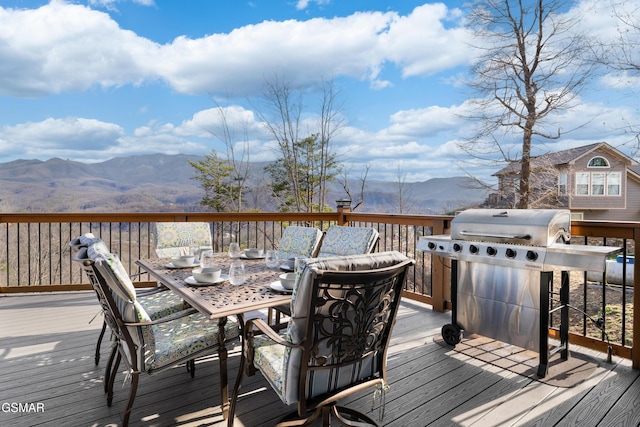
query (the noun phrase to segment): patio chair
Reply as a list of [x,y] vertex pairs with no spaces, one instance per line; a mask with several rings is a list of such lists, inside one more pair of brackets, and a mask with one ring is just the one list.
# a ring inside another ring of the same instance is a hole
[[159,258],[163,258],[182,255],[188,255],[190,250],[190,246],[194,245],[202,249],[212,249],[212,236],[209,223],[203,222],[157,222],[155,226],[156,253]]
[[[278,245],[278,259],[287,259],[295,257],[316,257],[323,237],[322,231],[313,227],[293,226],[289,226],[285,228]],[[288,307],[276,307],[268,309],[268,318],[271,323],[272,318],[276,324],[280,322],[280,313],[288,314]]]
[[341,256],[372,253],[378,241],[379,237],[378,231],[370,227],[356,227],[332,225],[327,229],[317,257]]
[[[329,426],[329,417],[334,416],[343,425],[377,425],[368,416],[353,410],[337,406],[337,401],[352,394],[371,387],[377,387],[377,391],[382,392],[387,388],[386,354],[407,270],[414,262],[397,251],[374,254],[306,260],[293,293],[291,305],[291,317],[285,332],[280,334],[261,319],[251,319],[246,322],[240,368],[233,391],[228,421],[228,425],[232,426],[243,374],[252,375],[259,370],[282,401],[288,405],[297,404],[297,410],[281,420],[282,425],[305,425],[322,416],[324,426]],[[345,419],[360,420],[364,424],[351,424]]]
[[[105,246],[98,242],[87,247],[88,258],[82,264],[98,295],[107,322],[114,335],[114,344],[111,355],[115,357],[114,366],[107,379],[107,405],[111,406],[113,398],[113,383],[121,361],[127,369],[127,376],[131,381],[131,388],[123,417],[123,427],[128,425],[136,394],[140,373],[154,374],[183,363],[191,370],[192,378],[195,367],[194,359],[215,352],[227,343],[238,339],[240,331],[237,321],[231,320],[212,320],[193,309],[184,310],[158,319],[152,320],[139,302],[135,290],[122,266],[113,255],[105,251]],[[220,371],[226,383],[226,359],[220,358]],[[224,325],[223,336],[220,332],[219,325]],[[221,398],[224,405],[225,397],[223,392]],[[226,384],[221,385],[226,392]]]
[[315,257],[319,249],[323,235],[322,231],[313,227],[293,226],[289,226],[285,228],[278,245],[278,259],[287,259],[293,257]]
[[[321,257],[342,256],[362,254],[367,254],[372,252],[376,245],[380,234],[374,229],[370,227],[354,227],[333,225],[329,227],[321,240],[321,244],[313,256]],[[268,312],[268,318],[271,324],[278,324],[282,314],[289,315],[288,307],[284,306],[274,307],[274,308]],[[275,319],[271,322],[272,317]]]
[[[158,287],[149,289],[136,289],[136,295],[139,302],[152,320],[157,319],[190,308],[190,306],[179,296],[165,287]],[[91,233],[86,233],[70,241],[69,245],[76,250],[71,259],[77,262],[83,262],[88,260],[87,249],[91,244],[98,243],[104,245],[103,251],[109,251],[102,239],[95,236]],[[106,332],[107,323],[104,319],[102,326],[95,348],[94,361],[97,366],[101,357],[100,350],[102,341]],[[114,257],[115,262],[121,263],[118,258]]]

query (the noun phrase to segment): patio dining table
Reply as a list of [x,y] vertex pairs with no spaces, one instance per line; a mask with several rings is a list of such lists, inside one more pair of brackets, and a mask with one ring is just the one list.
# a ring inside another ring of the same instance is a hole
[[[172,265],[169,258],[137,260],[136,264],[153,278],[179,295],[189,304],[203,314],[212,319],[218,319],[219,325],[219,347],[222,405],[222,413],[226,420],[229,406],[228,398],[227,350],[225,344],[224,328],[228,316],[236,316],[242,329],[244,325],[244,317],[246,313],[262,309],[270,308],[289,303],[292,295],[272,289],[271,284],[278,281],[280,270],[267,267],[261,258],[244,258],[240,260],[245,263],[246,279],[245,284],[238,286],[231,285],[228,280],[209,285],[191,285],[187,283],[193,268],[177,268]],[[226,254],[221,253],[216,256],[215,260],[216,266],[221,267],[223,276],[228,274],[230,265],[233,260]]]

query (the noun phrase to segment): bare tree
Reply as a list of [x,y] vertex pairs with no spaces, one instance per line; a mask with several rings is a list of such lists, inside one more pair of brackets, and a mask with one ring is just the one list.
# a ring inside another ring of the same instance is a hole
[[[466,152],[478,157],[498,157],[507,162],[520,161],[520,168],[516,207],[527,208],[530,200],[531,154],[533,143],[540,140],[558,139],[561,135],[561,129],[548,130],[548,120],[553,118],[553,113],[569,108],[581,89],[593,75],[597,66],[595,61],[590,60],[593,51],[588,37],[579,31],[580,17],[561,13],[566,9],[566,2],[559,0],[479,0],[474,3],[467,26],[473,33],[474,47],[478,55],[471,69],[474,79],[468,84],[479,95],[474,101],[477,108],[470,118],[477,120],[480,124],[477,133],[468,141],[460,145]],[[516,135],[521,135],[521,147],[514,151],[508,144]]]
[[315,210],[322,211],[326,208],[327,183],[335,179],[339,169],[337,157],[331,143],[334,137],[344,124],[338,93],[333,81],[322,82],[317,128],[308,130],[303,134],[302,114],[306,111],[303,102],[305,93],[300,89],[293,88],[291,83],[276,75],[273,79],[266,82],[262,98],[265,108],[257,108],[258,114],[277,144],[278,160],[266,169],[271,176],[274,196],[281,200],[281,210],[290,210],[311,212]]
[[300,190],[300,180],[298,173],[299,154],[296,145],[299,140],[301,121],[303,106],[302,93],[293,89],[290,83],[276,74],[272,79],[266,81],[262,99],[266,105],[264,109],[258,108],[258,114],[278,145],[278,150],[280,155],[279,160],[282,164],[283,169],[287,174],[288,185],[292,186],[293,205],[297,211],[302,211],[303,202]]
[[349,183],[349,173],[343,168],[341,172],[340,182],[343,188],[348,199],[352,201],[351,211],[354,211],[364,203],[365,199],[365,185],[369,170],[371,166],[370,164],[365,165],[365,169],[357,180],[358,184],[358,188],[357,193],[351,190]]
[[338,90],[333,80],[322,81],[322,90],[320,102],[320,110],[318,127],[319,129],[319,139],[321,151],[320,170],[320,177],[319,199],[318,203],[321,209],[326,206],[327,184],[335,175],[336,163],[336,156],[331,144],[334,138],[343,128],[345,124],[345,119],[343,113],[343,104]]
[[413,185],[407,182],[407,174],[403,172],[400,164],[398,164],[397,169],[396,181],[395,182],[396,191],[394,195],[396,202],[397,212],[401,214],[408,213],[413,209],[415,205],[412,201],[413,193]]
[[617,32],[618,36],[613,42],[604,44],[603,54],[607,64],[614,69],[631,73],[637,76],[640,71],[640,58],[639,54],[640,44],[640,6],[632,2],[613,0],[612,5],[613,14],[618,20]]
[[[612,40],[603,40],[599,52],[600,62],[613,71],[623,83],[626,89],[629,85],[624,82],[640,79],[640,7],[637,3],[620,0],[611,0],[613,14],[617,20],[617,37]],[[621,130],[631,137],[636,146],[636,150],[640,150],[640,124],[633,122],[624,124]],[[637,83],[632,82],[631,86],[637,87]]]
[[[229,117],[229,110],[217,103],[216,110],[219,126],[206,130],[225,145],[224,157],[219,156],[217,152],[213,151],[203,161],[197,162],[189,161],[196,170],[194,179],[200,181],[202,186],[205,190],[205,196],[200,204],[213,208],[216,212],[225,211],[240,212],[245,210],[245,195],[248,190],[248,185],[250,162],[250,158],[248,138],[248,124],[245,118],[239,122]],[[241,130],[243,134],[239,137],[236,133],[237,130]]]

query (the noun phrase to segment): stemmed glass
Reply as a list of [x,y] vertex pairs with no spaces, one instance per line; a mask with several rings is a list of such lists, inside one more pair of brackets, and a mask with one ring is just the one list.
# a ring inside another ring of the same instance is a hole
[[229,254],[230,258],[239,258],[241,254],[239,243],[235,242],[231,242],[229,246]]
[[245,283],[246,278],[245,271],[245,267],[243,262],[239,261],[235,261],[231,263],[229,273],[229,282],[234,286],[239,286]]

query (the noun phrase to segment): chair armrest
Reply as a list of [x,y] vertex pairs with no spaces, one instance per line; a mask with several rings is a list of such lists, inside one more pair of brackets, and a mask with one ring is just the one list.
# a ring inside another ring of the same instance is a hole
[[271,339],[278,344],[293,348],[300,347],[300,346],[292,343],[285,340],[262,319],[257,318],[255,319],[251,319],[246,322],[245,333],[253,333],[253,328],[254,326],[261,332],[266,335]]
[[191,308],[189,309],[183,310],[161,318],[152,321],[146,322],[125,322],[124,325],[127,326],[145,326],[165,323],[171,321],[185,317],[198,312],[195,308]]
[[147,288],[136,288],[136,294],[139,296],[145,296],[152,295],[157,293],[164,292],[168,291],[168,288],[164,287],[160,287],[156,286],[157,287]]

